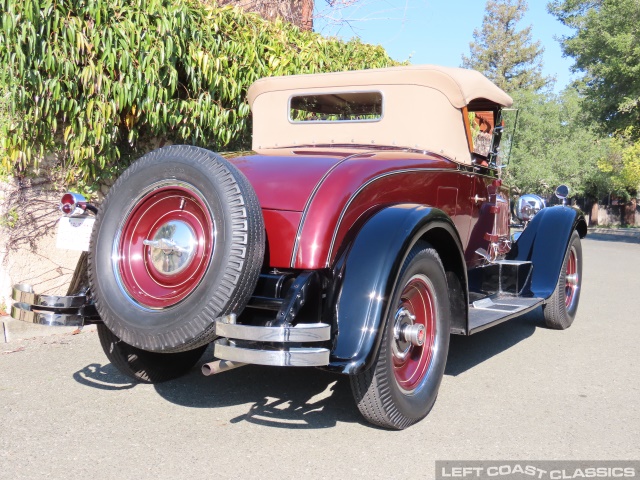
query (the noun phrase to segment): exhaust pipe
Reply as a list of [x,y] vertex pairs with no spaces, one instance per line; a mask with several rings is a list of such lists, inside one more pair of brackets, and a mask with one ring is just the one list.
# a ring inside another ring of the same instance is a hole
[[236,362],[224,360],[215,361],[203,364],[201,370],[205,376],[209,376],[217,374],[240,367],[247,365],[246,363]]

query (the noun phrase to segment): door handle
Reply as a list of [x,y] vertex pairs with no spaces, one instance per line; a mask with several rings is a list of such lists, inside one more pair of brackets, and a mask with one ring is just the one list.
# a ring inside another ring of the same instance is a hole
[[487,200],[487,199],[483,197],[480,197],[476,194],[475,196],[470,198],[471,200],[475,202],[476,205],[482,202],[488,201]]

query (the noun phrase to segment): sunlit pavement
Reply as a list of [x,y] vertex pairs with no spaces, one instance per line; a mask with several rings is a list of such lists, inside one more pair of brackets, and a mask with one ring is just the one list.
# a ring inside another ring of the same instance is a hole
[[95,331],[16,340],[0,344],[0,479],[53,479],[316,478],[432,478],[436,459],[636,459],[640,440],[640,318],[637,294],[640,289],[640,245],[617,236],[594,233],[584,243],[584,280],[577,320],[566,332],[545,329],[539,311],[469,337],[453,337],[445,376],[434,409],[426,419],[403,432],[391,432],[370,427],[362,421],[352,399],[348,379],[317,370],[245,367],[208,378],[195,369],[183,379],[159,385],[133,385],[110,365],[101,350]]

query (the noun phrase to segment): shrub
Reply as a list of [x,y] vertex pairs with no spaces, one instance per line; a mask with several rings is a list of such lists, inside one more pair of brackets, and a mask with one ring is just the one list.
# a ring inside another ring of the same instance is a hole
[[34,169],[47,151],[56,153],[68,183],[94,184],[118,173],[150,139],[160,139],[203,146],[216,150],[248,148],[250,141],[249,108],[245,100],[246,90],[253,81],[264,76],[382,67],[395,64],[381,47],[326,38],[282,22],[273,23],[229,7],[217,8],[192,0],[0,0],[0,69],[9,72],[9,87],[16,118],[3,141],[6,153],[1,166],[3,173],[25,174]]
[[11,102],[10,101],[11,95],[7,83],[7,76],[6,71],[2,70],[0,72],[0,162],[4,163],[7,153],[5,147],[6,139],[9,131],[12,125]]

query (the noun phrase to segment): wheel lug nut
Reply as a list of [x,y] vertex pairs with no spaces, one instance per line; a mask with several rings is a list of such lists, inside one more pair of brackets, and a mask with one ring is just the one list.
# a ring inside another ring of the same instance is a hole
[[406,342],[410,343],[415,346],[422,346],[424,343],[426,334],[424,325],[421,324],[405,325],[401,331],[401,338]]

